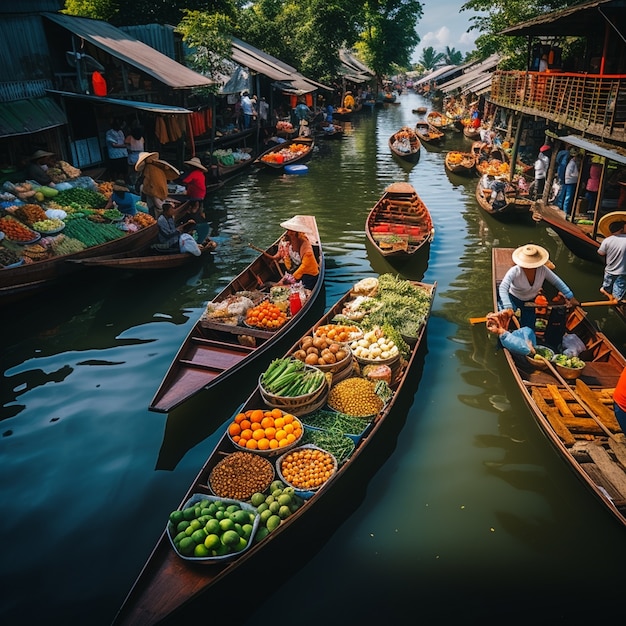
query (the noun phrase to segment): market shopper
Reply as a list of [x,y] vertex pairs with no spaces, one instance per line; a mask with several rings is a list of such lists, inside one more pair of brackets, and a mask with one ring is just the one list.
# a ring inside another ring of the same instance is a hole
[[623,301],[626,297],[626,223],[624,219],[626,214],[617,211],[617,215],[609,214],[600,220],[599,229],[605,236],[596,252],[605,259],[605,265],[602,285],[599,291],[608,298]]
[[599,189],[602,170],[602,157],[593,156],[591,162],[589,170],[589,175],[585,187],[586,191],[585,196],[587,200],[587,211],[595,211]]
[[545,144],[540,147],[538,156],[534,164],[534,190],[533,197],[535,200],[543,198],[542,197],[545,186],[546,178],[550,161],[550,155],[551,145]]
[[243,129],[247,129],[251,128],[253,118],[255,114],[254,101],[250,98],[248,90],[244,90],[241,95],[241,109],[243,116]]
[[47,171],[50,166],[50,160],[54,153],[39,149],[31,155],[25,172],[27,180],[33,180],[43,186],[50,186],[54,188],[55,184],[47,172]]
[[563,210],[568,217],[573,216],[575,209],[575,201],[576,189],[578,184],[580,169],[581,154],[576,149],[572,149],[570,161],[569,160],[565,169],[564,180]]
[[115,118],[105,136],[108,155],[109,176],[114,179],[123,179],[128,182],[128,151],[126,143],[126,137],[123,130],[122,120],[119,118]]

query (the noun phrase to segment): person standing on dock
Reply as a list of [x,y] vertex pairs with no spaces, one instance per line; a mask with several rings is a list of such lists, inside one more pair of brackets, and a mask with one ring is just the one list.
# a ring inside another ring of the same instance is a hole
[[551,150],[551,145],[545,144],[541,146],[537,159],[534,164],[534,170],[535,174],[534,183],[534,192],[533,196],[535,200],[542,198],[543,193],[550,160],[549,154]]
[[[622,219],[616,219],[608,224],[608,230],[611,234],[605,238],[600,245],[597,251],[599,255],[605,258],[605,266],[603,280],[600,292],[608,298],[620,301],[624,300],[626,293],[626,234],[624,230],[626,226],[626,222]],[[604,223],[602,231],[607,227]]]

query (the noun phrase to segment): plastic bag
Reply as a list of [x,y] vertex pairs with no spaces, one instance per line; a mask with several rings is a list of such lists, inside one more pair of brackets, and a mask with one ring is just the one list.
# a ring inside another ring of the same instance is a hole
[[179,239],[179,245],[181,253],[189,253],[195,256],[201,256],[201,251],[198,245],[193,236],[187,233],[182,233]]
[[533,349],[536,345],[536,336],[533,330],[529,327],[524,327],[510,332],[506,332],[500,335],[500,341],[502,346],[511,352],[516,354],[527,355],[531,354],[531,345]]
[[576,335],[567,333],[563,335],[562,344],[563,354],[566,354],[568,356],[579,356],[586,348],[585,343]]

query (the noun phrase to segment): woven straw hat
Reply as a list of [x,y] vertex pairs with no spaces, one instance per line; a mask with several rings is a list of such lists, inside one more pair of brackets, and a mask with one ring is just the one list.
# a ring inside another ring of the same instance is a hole
[[286,230],[310,234],[310,230],[305,221],[301,216],[294,216],[288,220],[280,223],[280,226]]
[[546,264],[549,260],[549,252],[544,248],[534,244],[527,244],[517,248],[512,255],[512,259],[517,266],[529,269],[536,268]]
[[38,159],[54,155],[54,153],[46,151],[40,149],[35,152],[30,158],[30,160],[38,160]]
[[599,220],[598,225],[598,229],[600,233],[606,237],[610,236],[612,234],[610,230],[610,225],[617,221],[626,221],[626,211],[615,211],[605,215]]
[[139,172],[143,171],[145,167],[146,161],[149,158],[155,159],[159,159],[159,152],[141,152],[135,165],[135,170]]
[[129,192],[129,188],[126,185],[125,181],[118,179],[113,182],[112,187],[113,191],[128,192]]
[[206,172],[208,171],[206,167],[205,167],[197,156],[193,156],[190,160],[184,161],[184,163],[191,166]]

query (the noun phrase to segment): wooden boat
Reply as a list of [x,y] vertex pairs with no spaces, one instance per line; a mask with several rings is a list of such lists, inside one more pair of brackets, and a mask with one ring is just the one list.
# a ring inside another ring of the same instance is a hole
[[414,129],[405,126],[391,135],[388,141],[389,147],[392,153],[401,160],[412,163],[416,163],[419,159],[421,144],[418,136]]
[[[148,408],[156,412],[167,413],[204,389],[212,388],[224,380],[238,373],[255,362],[259,363],[279,341],[285,341],[297,331],[301,320],[312,307],[323,288],[325,269],[323,253],[316,222],[314,216],[300,216],[308,222],[310,233],[309,237],[316,255],[320,271],[317,283],[303,304],[301,310],[277,330],[271,331],[243,326],[221,318],[203,315],[191,329],[171,363]],[[225,305],[239,294],[260,292],[263,297],[268,297],[268,284],[278,282],[282,275],[279,264],[266,256],[276,254],[281,237],[258,257],[226,286],[207,306],[207,311],[221,303]]]
[[593,223],[575,223],[567,219],[564,212],[555,206],[551,205],[546,205],[541,202],[536,202],[536,210],[538,218],[555,231],[568,249],[579,258],[598,264],[603,264],[605,260],[596,253],[604,236],[594,227]]
[[396,103],[396,94],[392,92],[384,92],[378,96],[376,101],[378,105],[392,104]]
[[412,112],[419,115],[425,115],[427,111],[427,107],[425,106],[421,106],[414,109],[413,108]]
[[[516,355],[504,348],[504,356],[523,397],[538,425],[561,457],[607,510],[622,526],[626,526],[626,439],[613,414],[613,391],[620,375],[626,366],[626,359],[610,341],[587,317],[582,308],[578,307],[569,313],[566,322],[567,332],[575,335],[585,344],[585,350],[578,356],[587,363],[577,379],[571,380],[563,377],[552,364],[545,363],[546,369],[539,369],[533,366],[525,356]],[[513,248],[494,248],[492,252],[492,266],[494,310],[497,310],[497,289],[506,272],[513,263],[511,257]]]
[[416,133],[422,142],[430,144],[440,144],[445,136],[444,132],[434,126],[427,121],[417,121],[415,127]]
[[[410,388],[420,347],[426,342],[425,332],[437,284],[411,283],[424,294],[424,320],[408,348],[409,353],[395,364],[391,386],[392,396],[380,411],[374,415],[363,436],[356,436],[353,451],[338,464],[336,470],[320,488],[307,493],[307,499],[266,536],[227,560],[205,566],[184,561],[174,550],[166,532],[162,534],[113,621],[116,626],[146,626],[167,621],[174,624],[184,617],[185,612],[194,610],[198,603],[212,602],[212,594],[216,596],[215,601],[223,602],[222,588],[217,586],[228,577],[245,576],[245,567],[264,558],[271,559],[271,551],[276,546],[293,545],[293,550],[297,550],[297,532],[305,532],[306,526],[315,515],[322,516],[326,514],[325,504],[345,485],[345,481],[366,457],[368,448],[373,449],[372,442],[380,441],[393,414],[394,405],[398,406],[405,388]],[[212,494],[208,486],[211,473],[218,462],[235,452],[235,448],[225,429],[224,433],[182,500],[181,507],[196,494]],[[316,328],[333,320],[355,296],[348,291],[304,336],[312,335]],[[237,413],[266,406],[258,385]],[[277,454],[266,457],[274,467]],[[286,354],[291,355],[299,345],[299,341]]]
[[149,247],[138,254],[126,253],[100,256],[74,260],[73,262],[79,264],[89,267],[103,267],[120,270],[148,271],[163,270],[177,268],[186,265],[190,265],[203,259],[212,258],[212,253],[208,248],[202,249],[202,253],[199,257],[188,253],[155,254]]
[[449,129],[451,125],[450,119],[439,111],[431,110],[427,115],[426,119],[430,124],[436,128],[444,131]]
[[366,222],[366,236],[384,258],[407,259],[417,254],[422,249],[430,244],[434,237],[434,228],[431,216],[428,210],[412,185],[408,183],[392,183],[385,191],[382,196],[369,213]]
[[325,122],[319,125],[319,136],[324,139],[339,139],[343,138],[344,134],[344,129],[342,125],[338,123],[331,123]]
[[485,186],[487,176],[481,176],[476,187],[476,198],[481,209],[486,213],[502,221],[517,220],[529,221],[533,219],[533,202],[527,198],[519,196],[517,192],[516,187],[507,181],[501,181],[504,185],[505,204],[501,207],[495,208],[493,203],[496,198],[496,195],[491,188]]
[[129,252],[142,249],[157,238],[158,227],[156,223],[132,233],[128,233],[117,239],[70,254],[56,256],[16,267],[1,269],[0,274],[0,305],[12,304],[30,296],[52,287],[68,277],[82,270],[81,265],[77,263],[69,262],[103,255]]
[[476,163],[476,155],[472,152],[450,151],[445,155],[444,164],[445,168],[451,173],[464,176],[471,176],[475,175],[476,171],[475,167]]
[[[356,103],[354,108],[338,107],[334,110],[333,114],[333,118],[342,121],[351,121],[353,114],[357,112]],[[359,111],[361,107],[359,104]]]
[[464,124],[463,129],[463,133],[465,137],[473,141],[480,139],[480,129],[472,126],[468,124]]
[[285,165],[292,165],[302,163],[311,157],[315,143],[313,137],[297,137],[274,146],[265,151],[254,160],[253,164],[271,170],[281,171]]

